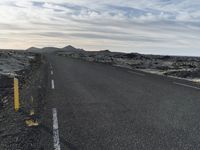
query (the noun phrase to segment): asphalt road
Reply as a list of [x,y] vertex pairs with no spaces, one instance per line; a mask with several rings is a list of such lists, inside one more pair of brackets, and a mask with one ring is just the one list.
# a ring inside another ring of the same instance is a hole
[[185,81],[148,74],[115,67],[108,65],[89,62],[52,55],[47,55],[49,63],[49,86],[43,120],[42,127],[42,137],[41,144],[45,150],[53,150],[55,143],[52,138],[58,137],[53,131],[55,127],[55,120],[53,120],[52,109],[56,107],[57,113],[59,137],[60,145],[62,150],[70,149],[91,150],[173,150],[195,150],[200,149],[200,90],[197,86]]

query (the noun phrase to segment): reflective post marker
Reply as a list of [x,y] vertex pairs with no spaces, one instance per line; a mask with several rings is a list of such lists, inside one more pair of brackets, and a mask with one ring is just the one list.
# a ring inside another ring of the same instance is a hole
[[20,107],[19,98],[19,82],[17,78],[14,78],[14,109],[17,113],[18,112]]

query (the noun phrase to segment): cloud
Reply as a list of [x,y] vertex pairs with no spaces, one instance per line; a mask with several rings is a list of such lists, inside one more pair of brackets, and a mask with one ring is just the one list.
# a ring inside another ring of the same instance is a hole
[[14,48],[17,44],[18,48],[27,48],[31,46],[65,46],[66,44],[70,44],[92,50],[96,49],[109,48],[114,51],[120,51],[122,50],[126,52],[137,51],[144,53],[176,54],[185,55],[198,53],[200,45],[199,43],[200,37],[200,4],[199,0],[139,0],[101,0],[75,0],[19,0],[2,0],[0,3],[0,38],[5,40],[0,41],[1,48]]

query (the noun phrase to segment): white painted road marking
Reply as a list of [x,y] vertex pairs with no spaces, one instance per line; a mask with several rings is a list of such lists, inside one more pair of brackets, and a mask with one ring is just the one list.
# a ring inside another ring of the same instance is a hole
[[51,71],[51,75],[53,75],[53,71]]
[[51,80],[52,88],[53,89],[55,89],[54,80]]
[[54,147],[55,150],[60,150],[61,149],[60,146],[59,134],[58,123],[57,112],[56,108],[54,108],[52,109],[53,117],[53,133]]
[[193,86],[185,84],[174,82],[174,84],[182,86],[191,88],[195,89],[200,90],[200,88],[198,87]]
[[143,76],[144,76],[146,75],[138,72],[130,71],[128,71],[129,73],[138,75]]

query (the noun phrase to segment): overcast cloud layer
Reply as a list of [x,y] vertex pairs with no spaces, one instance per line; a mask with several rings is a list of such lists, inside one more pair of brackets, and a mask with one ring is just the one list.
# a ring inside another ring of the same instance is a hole
[[100,0],[27,0],[0,0],[0,48],[10,48],[25,49],[32,46],[40,47],[51,46],[63,47],[69,44],[90,50],[109,49],[113,51],[136,52],[158,54],[183,55],[196,55],[200,56],[200,0]]

